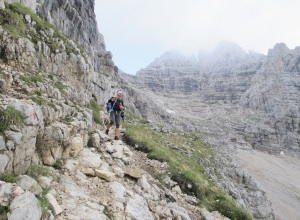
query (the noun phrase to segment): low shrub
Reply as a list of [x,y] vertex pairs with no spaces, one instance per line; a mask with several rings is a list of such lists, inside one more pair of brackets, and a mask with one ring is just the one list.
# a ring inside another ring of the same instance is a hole
[[21,112],[13,107],[12,106],[8,106],[5,110],[0,110],[0,132],[2,132],[8,128],[10,124],[11,125],[14,125],[19,126],[23,125],[23,121],[24,117],[23,118],[22,112]]
[[39,96],[43,95],[42,94],[40,90],[35,90],[34,93]]
[[7,214],[9,211],[8,207],[6,206],[4,206],[0,205],[0,220],[7,220],[8,218],[7,219]]
[[62,161],[59,159],[57,160],[56,160],[53,166],[55,169],[60,170],[62,169],[63,165]]
[[54,87],[58,89],[62,92],[64,92],[65,87],[62,82],[59,81],[55,83],[54,86]]
[[100,124],[102,123],[101,121],[100,110],[102,109],[101,107],[95,99],[91,99],[90,104],[89,102],[88,108],[90,108],[91,109],[93,114],[93,118],[96,123]]
[[39,175],[40,176],[49,176],[50,172],[48,168],[44,166],[35,164],[31,164],[26,173],[29,176],[37,180],[38,180]]
[[5,182],[12,183],[16,183],[18,181],[18,177],[14,174],[9,172],[5,172],[0,175],[0,180]]

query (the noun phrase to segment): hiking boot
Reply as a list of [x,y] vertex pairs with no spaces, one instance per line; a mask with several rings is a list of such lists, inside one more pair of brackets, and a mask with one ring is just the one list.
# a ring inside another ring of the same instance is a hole
[[120,137],[116,136],[115,135],[114,140],[119,140],[119,138]]
[[107,134],[108,136],[109,131],[107,128],[105,131],[106,136]]

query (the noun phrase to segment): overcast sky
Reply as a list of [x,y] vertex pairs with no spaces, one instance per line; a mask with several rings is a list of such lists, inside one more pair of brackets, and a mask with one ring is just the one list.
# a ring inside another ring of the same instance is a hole
[[98,24],[99,32],[104,35],[107,50],[112,52],[115,65],[127,73],[134,74],[140,69],[145,67],[158,57],[168,50],[178,50],[187,55],[192,54],[196,54],[200,50],[204,51],[213,50],[220,41],[226,40],[238,43],[246,51],[253,50],[264,54],[277,43],[284,42],[291,50],[300,45],[300,0],[95,0],[95,11]]

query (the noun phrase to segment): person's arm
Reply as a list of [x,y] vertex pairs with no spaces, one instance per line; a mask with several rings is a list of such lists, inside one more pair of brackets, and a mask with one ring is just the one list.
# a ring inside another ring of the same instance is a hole
[[122,99],[120,102],[119,108],[122,110],[124,110],[125,109],[124,104]]

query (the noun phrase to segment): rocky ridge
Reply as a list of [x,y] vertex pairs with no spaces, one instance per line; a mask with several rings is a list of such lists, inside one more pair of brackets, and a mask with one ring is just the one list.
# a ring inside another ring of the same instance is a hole
[[[207,120],[211,120],[224,130],[231,129],[235,134],[239,135],[254,148],[277,153],[284,150],[299,154],[298,124],[299,98],[299,61],[299,49],[290,50],[283,44],[277,44],[266,56],[252,52],[248,54],[235,44],[226,46],[223,42],[212,55],[202,59],[197,63],[186,63],[184,58],[178,58],[178,54],[171,56],[163,56],[157,59],[146,68],[139,71],[133,81],[148,88],[163,100],[162,104],[175,112],[179,112],[187,119],[187,123],[193,125],[185,128],[200,132],[202,126],[196,126]],[[186,82],[187,77],[192,79],[193,83],[187,84],[183,92],[181,84]],[[181,59],[186,64],[179,68],[175,65],[181,62],[177,59]],[[198,123],[192,123],[195,119]]]
[[[139,71],[136,76],[122,76],[129,91],[137,91],[134,93],[143,93],[148,98],[144,109],[138,108],[146,118],[173,127],[189,131],[197,131],[200,137],[207,140],[222,156],[215,160],[220,170],[207,169],[210,174],[215,177],[215,182],[235,198],[242,206],[246,206],[256,218],[272,216],[270,204],[263,191],[257,185],[256,189],[258,193],[254,195],[248,189],[249,183],[238,180],[237,176],[241,176],[243,172],[233,157],[237,148],[252,149],[258,149],[279,155],[281,151],[295,155],[299,154],[298,126],[299,92],[298,48],[291,50],[283,44],[277,44],[266,56],[252,52],[246,53],[235,44],[222,43],[211,56],[199,58],[199,62],[187,62],[188,58],[169,52],[158,58],[146,68]],[[249,194],[245,197],[258,196],[256,201],[263,201],[264,205],[247,204],[241,195],[248,191]],[[264,214],[258,210],[252,210],[251,206],[256,207],[265,206]],[[195,82],[184,85],[188,77]],[[217,173],[221,173],[223,178],[220,180]]]
[[43,169],[50,169],[50,176],[39,176],[37,181],[25,175],[20,175],[17,184],[7,183],[0,181],[0,204],[6,206],[10,203],[10,211],[8,214],[8,219],[40,219],[42,214],[41,205],[35,196],[39,197],[46,188],[49,192],[45,196],[50,203],[52,211],[48,210],[44,215],[42,219],[156,219],[213,219],[217,220],[228,219],[215,212],[211,213],[204,209],[198,207],[196,198],[182,193],[180,188],[177,183],[166,178],[163,185],[146,171],[142,167],[150,167],[157,172],[163,172],[167,167],[166,163],[161,163],[154,160],[149,160],[144,153],[134,151],[120,141],[110,141],[110,137],[98,130],[94,130],[91,143],[89,148],[84,148],[76,157],[72,158],[66,159],[64,164],[61,170],[56,170],[52,167]]

